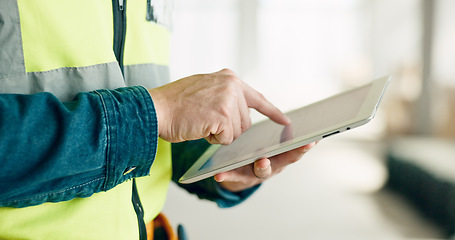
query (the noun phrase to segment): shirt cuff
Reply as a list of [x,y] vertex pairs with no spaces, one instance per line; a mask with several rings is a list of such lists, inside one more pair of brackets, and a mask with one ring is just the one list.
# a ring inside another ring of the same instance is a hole
[[216,192],[221,198],[216,199],[215,201],[220,208],[227,208],[235,206],[243,202],[247,199],[255,192],[259,189],[260,185],[260,184],[240,192],[234,192],[236,193],[227,190],[221,187],[217,182],[213,180],[215,183],[215,187],[214,188]]
[[105,191],[106,191],[129,179],[149,175],[150,169],[156,155],[158,140],[158,126],[154,104],[148,92],[144,87],[137,86],[132,87],[116,89],[116,91],[102,90],[96,91],[101,97],[106,117],[107,135],[107,157]]

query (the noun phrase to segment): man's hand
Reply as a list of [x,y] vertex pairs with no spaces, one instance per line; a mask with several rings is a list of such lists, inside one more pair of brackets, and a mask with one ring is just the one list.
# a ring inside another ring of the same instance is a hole
[[216,174],[214,178],[224,188],[232,192],[238,192],[254,186],[261,183],[272,176],[279,173],[288,165],[296,162],[317,143],[312,143],[301,147],[275,156],[268,159],[264,158],[256,161],[255,163],[238,168],[227,172]]
[[170,142],[178,142],[203,138],[213,144],[229,144],[247,130],[251,125],[251,121],[249,113],[249,108],[253,108],[260,112],[279,124],[289,124],[290,120],[279,110],[269,102],[259,93],[240,80],[231,70],[225,69],[218,72],[207,74],[200,74],[184,78],[161,87],[149,90],[155,105],[158,120],[159,136],[163,139]]

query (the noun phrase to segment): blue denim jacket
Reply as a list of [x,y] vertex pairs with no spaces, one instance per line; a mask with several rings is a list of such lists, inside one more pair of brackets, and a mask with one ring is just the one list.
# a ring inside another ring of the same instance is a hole
[[[9,94],[0,94],[0,207],[25,207],[48,202],[57,202],[69,200],[78,197],[88,197],[97,192],[106,191],[129,179],[148,175],[156,153],[158,130],[156,115],[153,102],[147,90],[142,87],[129,87],[113,90],[101,90],[79,93],[71,102],[61,102],[51,93],[39,93],[31,95]],[[221,207],[229,207],[239,204],[251,195],[259,187],[255,187],[238,193],[232,193],[221,188],[212,178],[192,184],[180,186],[202,198],[213,200]],[[205,140],[200,140],[173,144],[173,179],[176,183],[179,178],[209,145]]]
[[77,197],[87,197],[96,192],[106,191],[130,178],[148,175],[155,156],[158,136],[155,109],[149,93],[142,87],[129,87],[115,90],[102,90],[80,93],[72,101],[62,103],[50,93],[39,93],[31,95],[7,94],[0,94],[0,206],[21,207],[40,204],[44,202],[54,202],[67,200]]

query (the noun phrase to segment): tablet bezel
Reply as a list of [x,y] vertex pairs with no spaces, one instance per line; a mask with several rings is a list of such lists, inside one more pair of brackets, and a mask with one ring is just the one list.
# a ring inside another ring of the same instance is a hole
[[[352,129],[363,125],[369,122],[374,116],[386,88],[391,77],[383,77],[367,84],[361,86],[335,95],[295,110],[289,112],[286,114],[297,111],[314,104],[331,99],[340,95],[347,94],[356,90],[367,87],[371,85],[370,89],[357,115],[353,118],[313,132],[292,140],[263,149],[259,152],[257,151],[250,154],[244,155],[225,162],[221,165],[200,169],[222,145],[211,145],[186,172],[179,180],[180,183],[191,183],[213,176],[218,173],[224,172],[238,168],[251,163],[261,158],[268,158],[291,150],[322,139],[326,137]],[[253,125],[252,127],[264,121],[271,121],[267,119]]]

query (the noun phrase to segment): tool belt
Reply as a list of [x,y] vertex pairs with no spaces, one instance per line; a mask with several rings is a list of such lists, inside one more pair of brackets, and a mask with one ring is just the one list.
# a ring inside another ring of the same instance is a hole
[[177,231],[178,233],[176,234],[173,229],[169,221],[165,215],[161,213],[157,216],[157,217],[146,225],[147,235],[147,240],[188,240],[185,233],[183,226],[179,225]]

